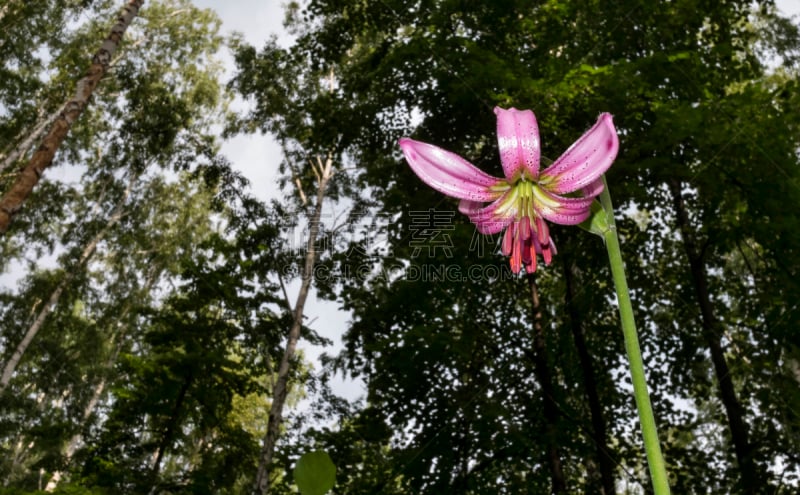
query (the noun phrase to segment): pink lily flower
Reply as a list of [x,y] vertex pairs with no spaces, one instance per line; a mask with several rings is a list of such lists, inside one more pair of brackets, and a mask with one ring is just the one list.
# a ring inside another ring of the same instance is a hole
[[603,191],[602,175],[610,167],[618,152],[618,137],[610,114],[604,113],[599,116],[597,123],[546,169],[540,172],[540,144],[538,126],[534,113],[530,110],[504,109],[496,107],[498,143],[505,178],[492,177],[457,155],[432,145],[407,138],[400,139],[399,144],[412,170],[427,184],[443,194],[460,199],[459,211],[468,216],[481,234],[494,234],[505,230],[500,251],[509,258],[512,272],[518,273],[523,265],[529,274],[536,270],[538,253],[548,265],[556,251],[546,221],[564,225],[576,225],[589,218],[592,201]]

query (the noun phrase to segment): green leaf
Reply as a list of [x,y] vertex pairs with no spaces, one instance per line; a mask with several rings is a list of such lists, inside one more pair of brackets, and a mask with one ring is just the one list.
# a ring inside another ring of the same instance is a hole
[[329,491],[335,484],[336,472],[336,468],[328,454],[323,451],[315,451],[304,454],[298,461],[294,471],[294,479],[300,491],[303,495],[323,495]]
[[591,233],[597,234],[598,236],[603,237],[604,233],[609,229],[609,224],[607,214],[598,201],[594,200],[591,206],[591,213],[590,217],[580,224],[579,227]]

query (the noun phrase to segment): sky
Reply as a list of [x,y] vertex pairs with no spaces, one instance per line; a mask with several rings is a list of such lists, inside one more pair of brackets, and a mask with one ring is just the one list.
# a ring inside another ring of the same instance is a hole
[[[223,22],[222,31],[226,34],[235,31],[243,35],[245,40],[259,50],[271,36],[276,36],[281,46],[289,46],[293,40],[283,27],[283,5],[287,2],[272,0],[193,0],[196,7],[213,9]],[[282,158],[280,146],[270,135],[240,135],[223,143],[221,152],[249,179],[254,194],[262,200],[280,199],[282,195],[277,186],[278,178],[278,166]],[[333,345],[328,347],[312,346],[300,340],[298,346],[316,370],[320,370],[319,357],[324,352],[330,355],[336,354],[342,347],[341,337],[346,329],[350,315],[339,309],[336,303],[320,300],[312,289],[305,307],[306,323],[323,337],[332,341]],[[366,396],[364,382],[351,380],[338,376],[333,379],[331,386],[334,393],[349,400],[355,400]],[[286,288],[293,303],[299,289],[299,282],[295,281]],[[229,77],[233,76],[234,68],[232,58],[227,54],[224,58]],[[237,102],[234,108],[246,108],[246,102]]]
[[800,15],[800,0],[776,0],[776,4],[779,10],[780,10],[785,14],[791,16],[796,16]]
[[[235,31],[243,35],[245,41],[259,49],[263,47],[267,39],[276,35],[281,46],[289,46],[292,42],[292,38],[283,27],[283,9],[284,1],[270,0],[194,0],[194,4],[199,7],[214,10],[223,22],[222,31],[225,35]],[[242,135],[226,141],[223,150],[224,154],[246,175],[253,185],[254,191],[261,199],[281,197],[277,185],[277,168],[282,156],[279,145],[269,136],[248,136]],[[232,77],[234,72],[234,63],[229,53],[223,56],[228,72],[228,77]],[[237,108],[241,108],[242,102],[238,102]]]

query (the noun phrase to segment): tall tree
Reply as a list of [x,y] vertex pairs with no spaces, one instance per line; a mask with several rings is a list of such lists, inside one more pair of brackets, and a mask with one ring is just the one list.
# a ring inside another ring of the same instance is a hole
[[527,278],[530,289],[533,309],[533,345],[532,360],[535,364],[534,369],[538,380],[542,388],[543,407],[546,426],[545,436],[546,440],[547,457],[552,479],[552,493],[566,493],[566,482],[561,464],[562,463],[557,441],[558,419],[559,414],[555,400],[555,395],[542,322],[542,311],[539,293],[534,274],[528,274]]
[[265,494],[269,492],[269,477],[275,445],[281,424],[284,404],[288,395],[290,366],[295,358],[296,348],[303,324],[304,310],[314,277],[318,257],[317,246],[324,201],[328,186],[335,172],[331,155],[323,162],[318,156],[315,171],[318,180],[317,191],[312,213],[308,220],[308,237],[306,243],[306,251],[300,287],[292,312],[292,322],[287,337],[286,346],[278,370],[275,384],[272,393],[272,403],[270,408],[268,426],[264,438],[254,490],[255,494]]
[[565,291],[565,301],[569,318],[569,326],[572,334],[582,373],[582,379],[590,414],[592,429],[592,438],[597,452],[596,461],[598,465],[600,481],[598,492],[607,495],[615,493],[615,473],[616,469],[608,441],[609,435],[603,405],[598,394],[599,390],[597,372],[584,333],[583,317],[581,313],[581,300],[586,298],[577,293],[576,275],[574,273],[575,267],[569,256],[565,253],[562,260]]
[[[124,208],[131,186],[129,186],[118,203],[108,220],[104,228],[93,237],[82,250],[76,265],[67,272],[37,313],[36,317],[30,325],[24,336],[17,346],[3,368],[3,372],[0,378],[0,396],[2,395],[9,383],[22,357],[50,313],[58,302],[61,295],[76,275],[83,271],[98,245],[104,238],[110,229],[118,223],[124,214]],[[135,181],[135,177],[130,180]]]
[[[159,311],[168,289],[174,285],[220,218],[225,217],[225,200],[210,193],[241,189],[242,184],[219,156],[211,129],[223,119],[227,102],[219,76],[220,66],[215,58],[220,46],[219,21],[212,12],[199,10],[184,1],[151,2],[128,32],[102,85],[93,93],[93,105],[87,108],[63,147],[59,163],[67,163],[83,177],[42,182],[29,198],[37,207],[26,209],[17,217],[18,241],[5,243],[5,262],[14,257],[21,261],[15,268],[30,269],[17,291],[5,291],[0,308],[5,318],[0,330],[5,363],[31,323],[30,314],[42,307],[41,294],[52,292],[80,258],[81,251],[103,228],[125,190],[128,177],[140,177],[123,204],[124,215],[103,235],[88,263],[76,271],[18,365],[0,410],[2,462],[0,472],[5,483],[19,489],[43,487],[52,473],[60,475],[59,486],[82,484],[80,474],[87,464],[86,450],[105,428],[111,405],[123,399],[119,394],[128,355],[146,345],[145,331],[154,328],[152,314]],[[50,71],[63,81],[88,40],[101,38],[96,27],[107,19],[100,11],[101,22],[78,23],[64,40],[63,54],[55,50]],[[226,458],[206,450],[200,456],[206,463],[206,471],[237,477]],[[172,479],[173,445],[164,434],[158,483]],[[225,430],[231,439],[242,431],[239,425]],[[198,486],[207,484],[194,471]],[[249,433],[238,439],[248,445]]]

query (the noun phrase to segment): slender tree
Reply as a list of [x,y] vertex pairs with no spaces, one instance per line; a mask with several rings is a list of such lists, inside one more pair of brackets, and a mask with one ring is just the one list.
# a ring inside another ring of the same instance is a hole
[[736,392],[732,374],[726,358],[722,340],[724,328],[716,316],[711,299],[705,258],[707,246],[698,246],[684,203],[681,181],[673,180],[669,185],[675,211],[677,224],[688,260],[692,283],[700,311],[703,338],[710,351],[711,360],[718,385],[721,400],[726,412],[726,416],[741,475],[743,492],[753,494],[762,492],[765,481],[765,477],[756,464],[754,448],[750,442],[748,429],[744,419],[744,411]]
[[[22,267],[30,269],[15,292],[4,291],[2,307],[4,324],[0,326],[4,365],[46,301],[36,300],[54,289],[80,256],[82,249],[104,226],[125,188],[124,178],[135,174],[145,178],[131,191],[125,215],[104,235],[85,267],[64,290],[21,361],[2,401],[2,430],[0,471],[6,484],[19,489],[44,488],[50,475],[60,474],[59,487],[67,490],[79,483],[89,448],[93,445],[126,378],[118,372],[124,370],[132,349],[141,349],[149,314],[157,309],[183,267],[207,234],[209,217],[223,218],[220,202],[208,191],[225,189],[232,172],[219,159],[210,127],[224,115],[224,97],[214,56],[220,45],[219,20],[209,11],[194,9],[185,1],[154,2],[141,11],[142,24],[136,23],[125,32],[134,41],[120,46],[103,83],[93,93],[92,101],[64,144],[62,158],[85,175],[66,184],[57,179],[40,183],[40,190],[28,198],[32,207],[17,217],[19,250],[6,250],[5,262],[17,255]],[[65,80],[87,39],[101,38],[96,22],[88,15],[83,23],[68,27],[61,53],[54,49],[51,70],[56,82]],[[175,451],[172,445],[163,452],[160,479],[170,480],[174,474]],[[208,473],[226,471],[214,467],[215,457],[206,453]],[[28,210],[39,210],[35,230],[28,221]],[[196,59],[197,65],[177,62]],[[201,177],[210,189],[200,185]]]
[[567,486],[562,467],[561,455],[557,443],[558,420],[559,414],[558,407],[556,403],[552,374],[548,360],[548,356],[542,320],[542,312],[538,287],[536,283],[535,274],[531,273],[527,275],[528,284],[530,288],[533,311],[533,359],[537,378],[542,388],[542,397],[546,429],[545,434],[548,465],[551,473],[552,483],[552,493],[566,493]]
[[51,127],[56,120],[61,114],[62,110],[58,110],[46,116],[42,116],[33,129],[23,138],[18,139],[19,142],[7,153],[2,154],[2,162],[0,162],[0,172],[10,168],[21,159],[33,145],[37,141],[39,140],[47,129]]
[[282,413],[288,392],[288,384],[290,368],[295,357],[296,347],[303,324],[304,308],[314,280],[315,268],[319,254],[317,245],[325,196],[334,172],[332,157],[329,155],[324,163],[318,156],[315,172],[318,182],[313,212],[308,221],[309,231],[306,243],[306,251],[300,287],[293,311],[292,323],[287,336],[286,346],[279,367],[274,387],[268,425],[264,439],[253,494],[265,494],[269,492],[269,479],[275,445],[281,424]]
[[566,254],[563,259],[565,292],[566,304],[569,316],[569,324],[578,356],[582,373],[583,384],[590,413],[592,428],[592,436],[596,449],[596,456],[599,467],[602,491],[602,495],[611,495],[615,493],[615,466],[608,442],[608,430],[602,403],[598,394],[599,385],[596,376],[597,372],[592,362],[592,357],[585,337],[582,323],[583,319],[577,306],[578,300],[573,264]]
[[36,317],[15,349],[3,368],[3,372],[0,378],[0,397],[4,393],[27,349],[58,302],[61,295],[78,273],[83,271],[99,244],[113,227],[119,222],[124,214],[125,205],[135,178],[131,177],[131,182],[112,213],[103,229],[92,238],[83,249],[76,264],[65,276],[52,292],[47,300],[38,312]]

